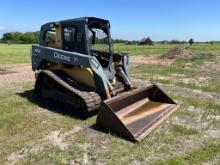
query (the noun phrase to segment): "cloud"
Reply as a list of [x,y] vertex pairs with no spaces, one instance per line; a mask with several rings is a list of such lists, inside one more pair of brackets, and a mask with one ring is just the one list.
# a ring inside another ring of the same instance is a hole
[[0,26],[0,31],[3,30],[7,29],[6,28],[2,26]]

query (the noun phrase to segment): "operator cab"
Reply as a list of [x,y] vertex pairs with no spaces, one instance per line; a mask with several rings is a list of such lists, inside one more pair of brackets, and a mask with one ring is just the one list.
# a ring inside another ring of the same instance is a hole
[[97,18],[91,17],[85,17],[83,18],[73,19],[56,22],[48,23],[41,27],[40,40],[40,45],[68,51],[80,53],[95,56],[101,64],[103,68],[108,68],[111,62],[111,53],[112,55],[111,46],[110,25],[109,21]]

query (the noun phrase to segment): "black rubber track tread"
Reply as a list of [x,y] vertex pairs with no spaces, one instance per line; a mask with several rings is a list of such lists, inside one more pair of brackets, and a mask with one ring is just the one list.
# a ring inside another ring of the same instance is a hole
[[65,75],[65,73],[61,73],[62,76],[59,75],[54,72],[47,70],[41,70],[38,75],[40,74],[44,74],[48,76],[55,81],[60,85],[62,86],[72,93],[79,97],[85,104],[88,112],[91,112],[98,109],[100,107],[102,99],[101,98],[96,92],[86,91],[84,91],[80,89],[75,85],[74,84],[69,82],[65,80],[68,76]]

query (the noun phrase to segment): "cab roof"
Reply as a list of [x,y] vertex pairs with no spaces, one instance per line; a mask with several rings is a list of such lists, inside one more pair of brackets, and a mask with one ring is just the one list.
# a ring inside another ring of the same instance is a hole
[[86,21],[91,22],[89,21],[94,22],[92,21],[97,22],[95,21],[99,22],[103,22],[108,23],[110,22],[107,20],[95,17],[80,17],[82,18],[78,18],[63,20],[56,22],[58,23],[73,22],[88,22]]
[[41,27],[41,31],[46,29],[50,29],[52,26],[52,28],[56,26],[56,24],[57,24],[74,23],[72,24],[76,23],[83,24],[88,23],[99,24],[100,22],[106,24],[108,24],[110,27],[109,21],[104,19],[93,17],[80,17],[82,18],[78,18],[63,20],[59,21],[49,22],[45,24],[44,23]]

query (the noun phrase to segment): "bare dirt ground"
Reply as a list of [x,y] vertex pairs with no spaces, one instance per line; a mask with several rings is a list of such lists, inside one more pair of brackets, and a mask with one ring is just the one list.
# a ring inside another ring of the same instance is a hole
[[0,64],[0,70],[4,73],[0,74],[0,88],[7,87],[5,86],[10,86],[16,83],[32,81],[34,81],[34,73],[31,69],[31,64],[29,63],[26,63],[22,64]]
[[170,64],[175,60],[166,60],[161,58],[157,56],[147,56],[139,55],[137,56],[133,56],[129,57],[132,63],[137,64],[159,64],[163,65]]

